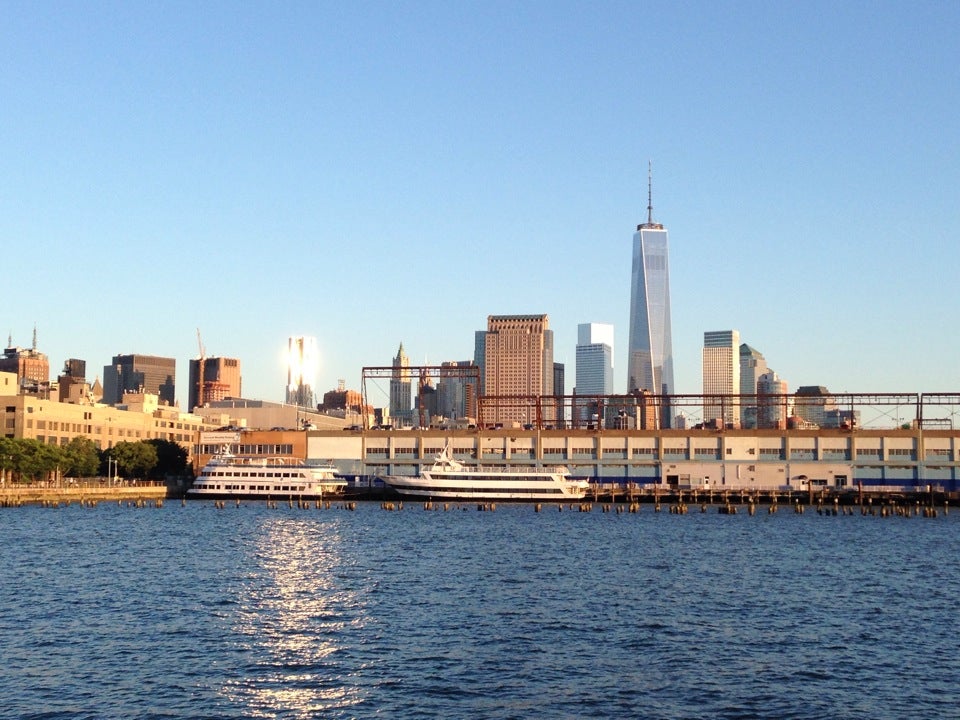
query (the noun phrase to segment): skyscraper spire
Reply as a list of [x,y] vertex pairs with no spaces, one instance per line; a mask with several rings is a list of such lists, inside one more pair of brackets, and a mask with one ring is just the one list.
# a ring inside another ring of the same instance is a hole
[[648,218],[647,222],[650,226],[653,224],[652,213],[652,161],[648,160]]
[[637,225],[637,230],[646,229],[663,229],[662,225],[653,221],[652,208],[652,161],[648,160],[648,207],[647,205],[648,214],[647,221]]

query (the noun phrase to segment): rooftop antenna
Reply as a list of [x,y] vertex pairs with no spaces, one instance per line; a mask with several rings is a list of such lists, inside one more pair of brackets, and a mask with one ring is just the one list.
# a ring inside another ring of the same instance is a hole
[[35,352],[37,348],[37,329],[36,324],[34,324],[32,340],[32,348]]

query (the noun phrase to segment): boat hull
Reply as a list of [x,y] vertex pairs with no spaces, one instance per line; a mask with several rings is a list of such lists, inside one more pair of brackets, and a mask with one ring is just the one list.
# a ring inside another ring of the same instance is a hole
[[394,491],[403,496],[433,500],[569,502],[584,499],[589,485],[586,480],[576,480],[571,477],[566,467],[540,468],[506,468],[469,465],[455,459],[448,445],[439,453],[432,467],[417,475],[407,476],[390,476],[384,480]]
[[186,495],[187,499],[208,500],[283,500],[294,499],[307,501],[339,498],[344,496],[347,490],[347,486],[338,484],[322,488],[313,488],[309,490],[282,490],[278,488],[267,490],[231,490],[199,488],[191,488],[187,490]]
[[521,487],[516,481],[507,480],[485,481],[481,484],[466,486],[459,482],[415,477],[391,477],[386,480],[387,484],[400,495],[416,499],[435,500],[516,502],[566,502],[582,500],[587,494],[587,484],[574,482],[559,483],[548,480],[540,482],[526,480]]
[[297,499],[302,500],[316,500],[343,496],[348,486],[347,480],[337,476],[332,466],[311,466],[284,458],[261,458],[239,457],[225,453],[211,458],[186,494],[186,498],[195,499],[228,500],[232,499],[275,500]]

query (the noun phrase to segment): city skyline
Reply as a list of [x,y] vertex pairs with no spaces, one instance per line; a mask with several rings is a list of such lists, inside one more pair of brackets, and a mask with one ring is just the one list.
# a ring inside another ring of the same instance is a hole
[[[245,396],[279,399],[288,336],[316,336],[320,352],[317,389],[357,384],[362,366],[382,364],[401,337],[414,365],[470,357],[470,332],[490,314],[543,311],[551,316],[556,362],[575,368],[576,326],[585,318],[614,325],[624,348],[629,325],[630,231],[645,214],[647,161],[657,164],[657,215],[670,227],[671,316],[677,393],[700,392],[700,338],[710,328],[738,327],[792,386],[824,385],[837,392],[877,389],[935,391],[957,386],[960,337],[942,330],[955,290],[947,272],[960,259],[953,233],[960,224],[958,144],[960,88],[955,52],[960,6],[928,3],[872,8],[824,3],[741,7],[528,5],[351,7],[191,7],[176,13],[141,5],[119,7],[94,2],[83,7],[9,6],[0,33],[0,81],[4,88],[5,173],[0,180],[0,237],[4,237],[5,322],[17,345],[28,346],[34,325],[54,370],[69,358],[84,358],[90,372],[123,352],[173,357],[183,370],[196,354],[195,328],[201,329],[209,355],[242,359]],[[615,389],[627,387],[623,350],[615,368]],[[185,372],[176,393],[186,405]]]

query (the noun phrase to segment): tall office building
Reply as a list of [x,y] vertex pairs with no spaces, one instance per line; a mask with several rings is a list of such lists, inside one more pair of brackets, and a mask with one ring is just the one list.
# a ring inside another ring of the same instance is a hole
[[473,374],[477,368],[472,361],[447,361],[442,363],[437,384],[437,413],[445,418],[454,419],[477,418],[478,375]]
[[485,394],[485,381],[484,377],[485,371],[486,335],[487,330],[477,330],[475,334],[474,363],[479,369],[480,386],[479,392],[480,396]]
[[103,403],[115,405],[123,403],[123,393],[149,393],[157,395],[161,404],[175,405],[175,387],[176,361],[172,358],[134,354],[113,356],[112,364],[104,367],[103,390]]
[[242,398],[240,361],[234,358],[212,357],[190,359],[189,371],[188,413],[196,407],[230,398]]
[[566,385],[565,382],[565,363],[553,362],[553,394],[555,399],[552,417],[556,422],[558,427],[565,427],[565,402],[564,398]]
[[[764,357],[759,351],[743,342],[739,348],[740,382],[739,393],[744,396],[757,394],[758,390],[757,383],[761,376],[768,372],[769,368]],[[753,399],[745,398],[741,404],[740,411],[741,426],[745,428],[757,428],[757,404]]]
[[578,342],[576,348],[576,394],[581,395],[613,395],[613,361],[614,325],[599,323],[578,324]]
[[414,404],[417,417],[417,425],[421,427],[429,427],[434,417],[438,415],[438,401],[437,392],[429,375],[424,374],[421,379],[418,379],[418,386],[416,395],[414,398]]
[[546,314],[527,315],[488,316],[488,326],[484,338],[484,392],[487,397],[484,404],[482,423],[498,423],[514,421],[522,423],[534,423],[538,420],[553,423],[556,417],[554,388],[553,334]]
[[409,368],[410,362],[401,342],[397,354],[393,359],[392,364],[393,370],[390,382],[390,404],[389,409],[391,418],[402,420],[407,425],[413,417],[412,396],[412,376]]
[[35,327],[33,334],[32,348],[26,349],[12,345],[12,336],[8,337],[8,346],[0,357],[0,372],[16,373],[20,390],[32,393],[40,393],[49,392],[50,373],[48,355],[37,351],[37,335]]
[[702,358],[703,395],[713,397],[705,397],[703,420],[707,422],[717,420],[722,421],[725,425],[739,423],[740,364],[739,357],[740,336],[737,330],[705,332]]
[[[578,324],[578,340],[576,348],[575,388],[573,393],[577,396],[613,395],[613,325],[598,323]],[[598,414],[601,406],[596,399],[574,400],[574,420],[590,421],[593,415]]]
[[782,380],[775,371],[768,371],[758,378],[756,390],[757,398],[757,428],[786,428],[786,422],[792,411],[792,404],[787,395],[788,391],[786,381]]
[[288,373],[285,402],[289,405],[314,409],[315,405],[314,387],[318,363],[318,351],[316,338],[307,336],[295,336],[288,339]]
[[[663,225],[653,221],[652,208],[652,179],[648,169],[648,222],[638,225],[633,240],[628,367],[628,391],[647,390],[656,394],[671,395],[674,390],[669,281],[668,234]],[[670,427],[670,404],[665,401],[661,410],[661,427]]]
[[793,413],[803,420],[817,427],[836,427],[838,420],[841,416],[834,398],[828,389],[823,386],[801,386],[795,391],[793,399]]

